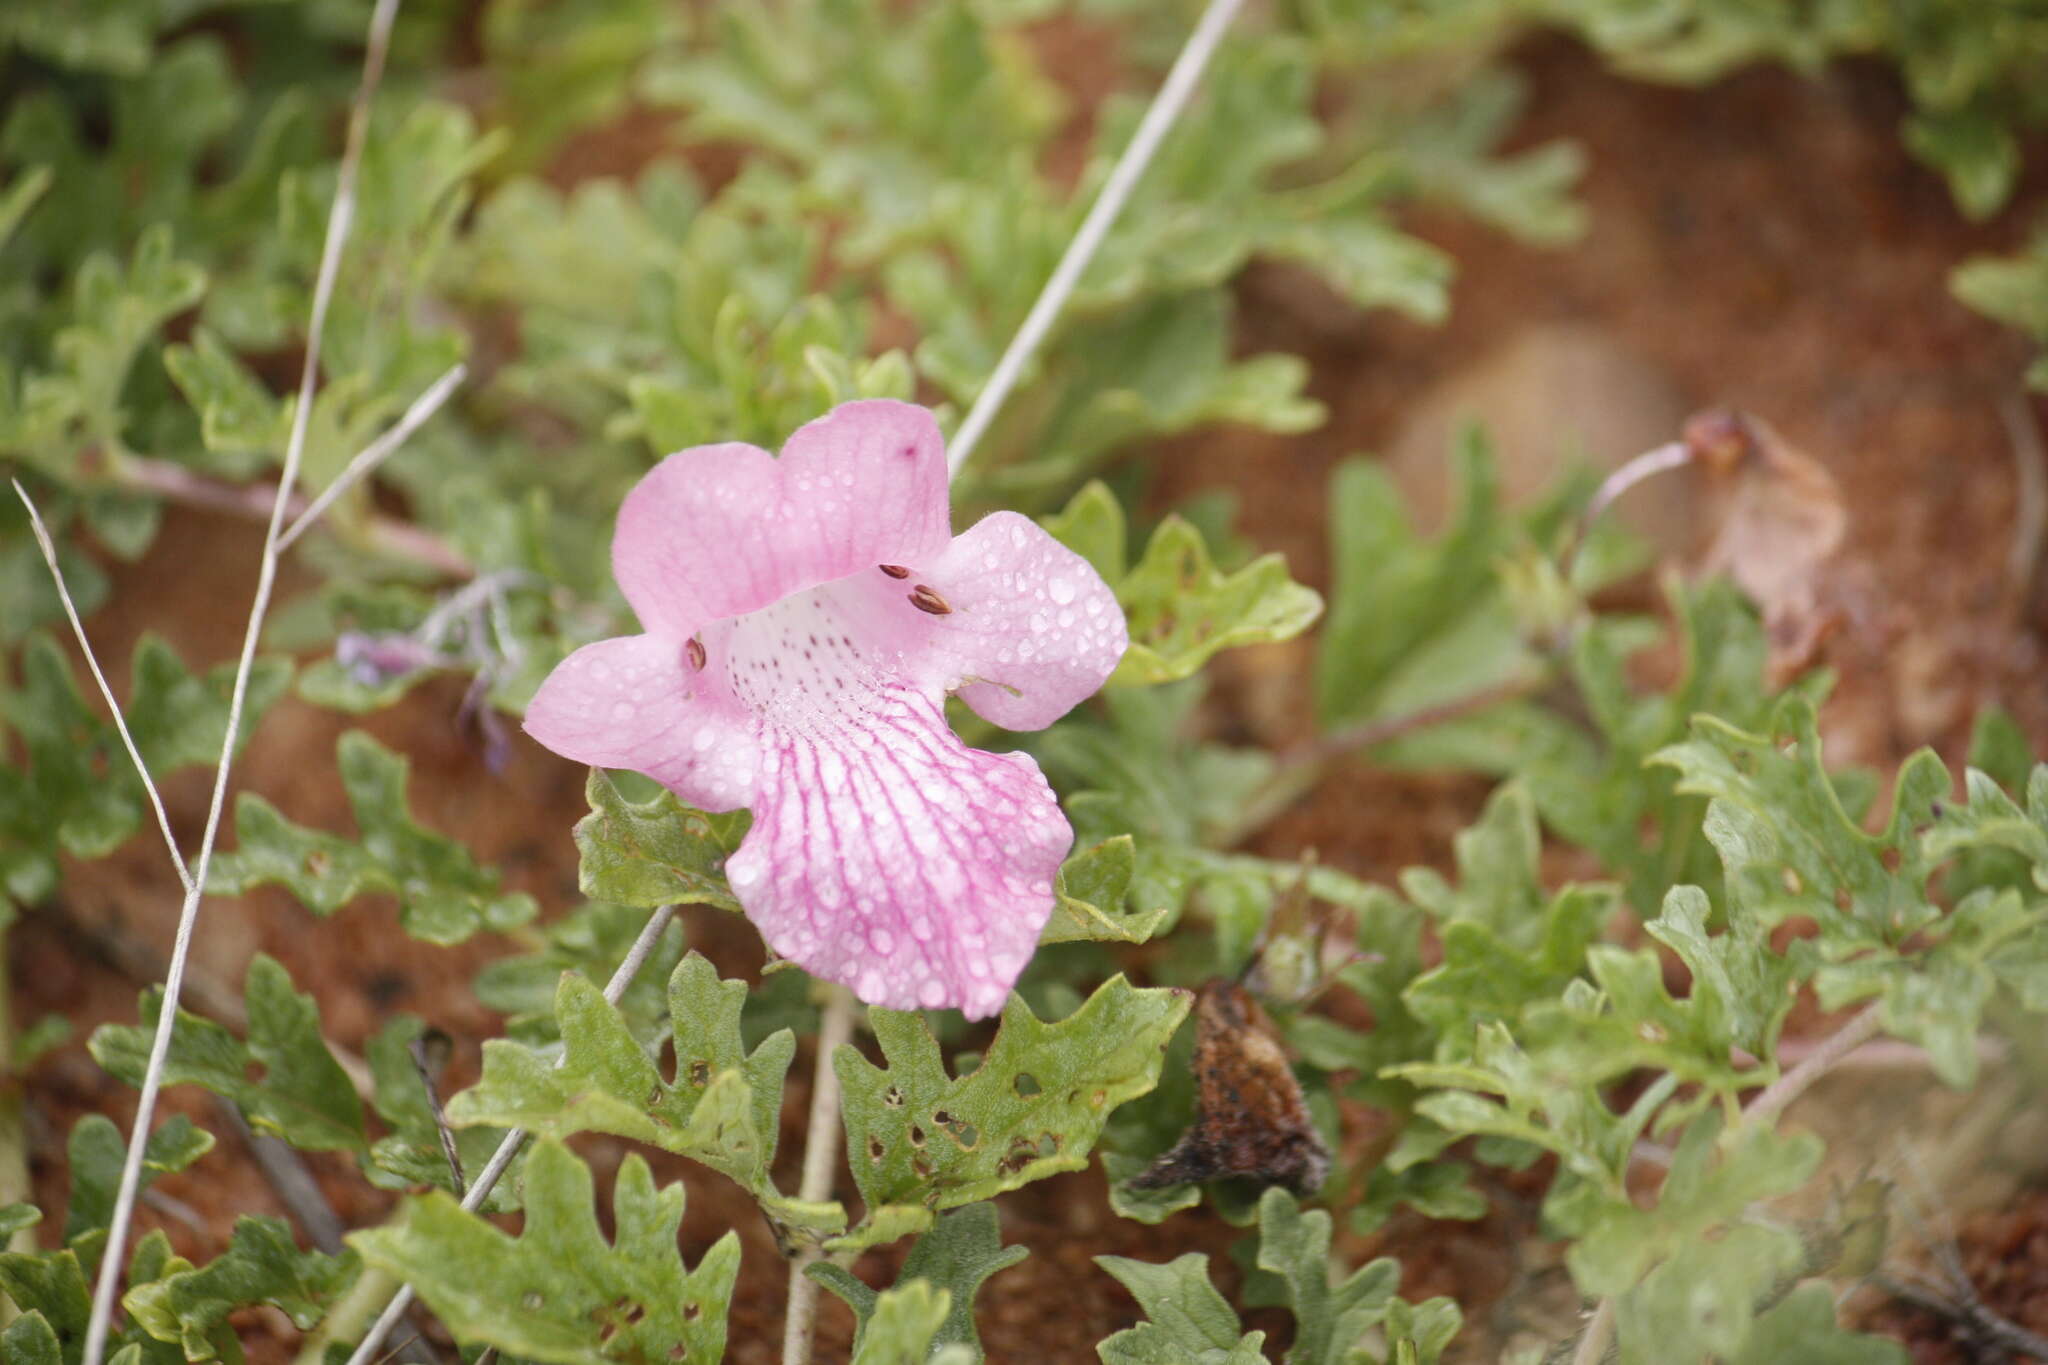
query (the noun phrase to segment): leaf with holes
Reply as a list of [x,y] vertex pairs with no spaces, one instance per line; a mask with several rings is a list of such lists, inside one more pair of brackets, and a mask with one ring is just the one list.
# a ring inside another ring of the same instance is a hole
[[1075,1013],[1056,1023],[1043,1022],[1013,993],[1004,1010],[1000,1029],[975,1070],[959,1078],[949,1077],[937,1043],[918,1014],[875,1009],[869,1015],[886,1064],[878,1068],[849,1047],[832,1058],[840,1082],[849,1156],[857,1186],[870,1209],[907,1204],[942,1209],[983,1200],[1047,1175],[1083,1168],[1106,1119],[1117,1106],[1151,1090],[1157,1082],[1165,1046],[1190,1007],[1185,990],[1133,988],[1119,975],[1107,982]]
[[[180,1010],[163,1074],[164,1084],[195,1083],[234,1102],[252,1127],[308,1150],[365,1150],[366,1137],[361,1104],[350,1082],[321,1036],[318,1010],[311,996],[294,992],[288,972],[275,960],[260,954],[251,962],[244,986],[250,1033],[246,1044],[217,1023]],[[161,989],[153,987],[143,995],[138,1026],[102,1025],[89,1041],[93,1056],[106,1070],[132,1085],[141,1085],[161,1004]],[[260,1079],[250,1073],[260,1066]]]
[[751,817],[746,810],[710,815],[687,807],[666,790],[645,802],[627,801],[607,771],[592,768],[585,793],[592,812],[575,826],[575,841],[580,854],[579,887],[588,897],[645,908],[668,904],[705,904],[736,912],[741,908],[726,883],[723,865],[749,829]]
[[310,910],[324,916],[366,892],[387,892],[398,898],[401,921],[409,934],[435,944],[455,944],[482,930],[505,931],[531,920],[537,908],[532,896],[502,891],[498,872],[478,864],[464,843],[426,830],[413,820],[406,797],[409,762],[361,732],[352,730],[339,740],[338,763],[361,839],[357,843],[291,823],[260,797],[245,793],[237,801],[238,848],[215,857],[209,878],[209,891],[233,895],[264,884],[282,884]]
[[510,1236],[437,1191],[411,1203],[400,1224],[354,1233],[349,1240],[367,1264],[410,1283],[459,1340],[550,1365],[621,1365],[649,1361],[688,1365],[715,1365],[725,1352],[727,1309],[741,1260],[738,1236],[728,1230],[692,1269],[686,1267],[676,1245],[686,1197],[681,1182],[658,1190],[645,1160],[629,1154],[619,1168],[613,1196],[615,1235],[608,1243],[599,1228],[591,1170],[559,1143],[543,1139],[528,1158],[523,1195],[526,1222],[519,1237]]

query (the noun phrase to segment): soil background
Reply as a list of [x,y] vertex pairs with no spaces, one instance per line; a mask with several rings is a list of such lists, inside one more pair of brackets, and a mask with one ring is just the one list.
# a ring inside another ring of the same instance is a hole
[[[1965,224],[1938,179],[1904,155],[1897,134],[1906,106],[1895,78],[1878,66],[1838,65],[1813,78],[1762,69],[1695,91],[1620,80],[1576,45],[1540,38],[1513,52],[1532,92],[1517,144],[1569,136],[1586,148],[1590,232],[1569,249],[1534,250],[1449,213],[1409,220],[1459,262],[1451,320],[1436,329],[1351,309],[1297,272],[1256,266],[1240,282],[1241,349],[1304,353],[1330,422],[1296,438],[1221,428],[1157,447],[1159,501],[1228,488],[1249,540],[1286,553],[1298,578],[1328,588],[1323,486],[1341,458],[1393,448],[1420,407],[1445,402],[1525,335],[1573,335],[1639,378],[1583,394],[1527,365],[1502,446],[1590,404],[1634,402],[1653,388],[1688,409],[1732,402],[1765,418],[1841,480],[1852,516],[1850,554],[1865,567],[1873,610],[1834,649],[1843,680],[1825,718],[1830,757],[1887,767],[1921,743],[1958,762],[1972,716],[1986,702],[2006,705],[2037,740],[2048,732],[2039,629],[2007,559],[2016,532],[2017,456],[1998,409],[2018,392],[2025,343],[1952,301],[1946,274],[1969,253],[2012,249],[2048,198],[2042,146],[2015,204],[1987,225]],[[12,982],[19,1021],[64,1014],[73,1038],[26,1076],[38,1203],[64,1207],[63,1135],[86,1112],[130,1119],[134,1093],[98,1071],[83,1044],[98,1023],[134,1021],[136,994],[167,951],[178,899],[155,842],[140,836],[116,858],[70,868],[60,900],[13,930]],[[472,972],[509,946],[484,937],[451,952],[415,946],[375,898],[320,922],[278,894],[208,905],[194,967],[201,982],[238,983],[253,951],[274,954],[319,1001],[330,1038],[357,1051],[390,1011],[417,1012],[458,1040],[449,1083],[466,1084],[501,1021],[469,993]],[[1191,1250],[1208,1253],[1226,1293],[1238,1286],[1226,1249],[1241,1234],[1200,1210],[1150,1229],[1110,1215],[1097,1170],[1044,1181],[1001,1200],[1005,1237],[1032,1255],[988,1283],[979,1302],[984,1343],[996,1365],[1092,1361],[1095,1342],[1138,1319],[1135,1305],[1089,1258],[1104,1252],[1160,1261]],[[460,686],[428,685],[366,728],[411,757],[416,816],[468,843],[553,911],[576,903],[571,823],[583,813],[582,773],[520,738],[502,776],[486,773],[477,744],[455,722]],[[1534,1236],[1533,1187],[1507,1184],[1488,1219],[1469,1225],[1402,1216],[1345,1254],[1401,1256],[1409,1295],[1454,1294],[1473,1325],[1461,1359],[1485,1361],[1532,1330],[1571,1330],[1554,1250]],[[116,573],[112,602],[92,623],[104,656],[124,660],[144,627],[164,633],[189,661],[233,657],[260,539],[248,525],[176,511],[147,558]],[[1263,835],[1259,850],[1284,857],[1313,846],[1325,861],[1382,880],[1411,863],[1447,864],[1450,837],[1474,816],[1487,785],[1469,777],[1387,774],[1357,764],[1328,780]],[[745,1195],[704,1169],[655,1155],[658,1178],[688,1180],[687,1257],[735,1227],[745,1246],[728,1359],[746,1365],[777,1360],[785,1281],[770,1234]],[[329,760],[343,720],[287,700],[259,728],[237,779],[302,822],[352,828]],[[140,1216],[195,1259],[219,1253],[237,1214],[287,1212],[231,1136]],[[2048,1328],[2048,1197],[2033,1195],[1963,1227],[1964,1251],[1993,1307]],[[1223,663],[1209,721],[1235,739],[1284,744],[1309,730],[1306,645],[1243,652]],[[561,177],[629,171],[661,146],[641,118],[575,145]],[[729,975],[757,969],[761,950],[743,921],[700,908],[683,914],[687,936]],[[395,1196],[369,1188],[345,1161],[311,1158],[325,1195],[350,1227],[386,1217]],[[1927,1362],[1966,1359],[1931,1319],[1887,1308],[1878,1319]],[[238,1320],[253,1365],[288,1361],[299,1334],[267,1311]],[[812,1057],[805,1048],[792,1071],[780,1157],[793,1188]],[[165,793],[188,847],[204,820],[207,774],[188,773]],[[1076,87],[1078,126],[1116,66],[1097,55],[1049,66]],[[852,1319],[826,1295],[818,1360],[846,1359]],[[208,1098],[186,1087],[166,1093],[165,1108],[222,1128]],[[1039,37],[1054,52],[1102,52],[1086,31],[1050,26]],[[858,1271],[885,1284],[904,1248],[871,1253]],[[1248,1312],[1276,1349],[1288,1339],[1284,1313]],[[581,1149],[606,1170],[625,1145],[597,1140]]]

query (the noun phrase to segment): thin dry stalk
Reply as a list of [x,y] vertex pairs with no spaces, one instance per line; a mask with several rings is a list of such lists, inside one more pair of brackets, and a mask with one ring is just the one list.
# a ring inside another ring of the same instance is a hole
[[957,475],[991,425],[999,409],[1051,327],[1166,136],[1184,110],[1242,0],[1211,0],[1162,84],[1129,143],[1110,172],[1090,210],[954,436],[948,451],[949,473]]
[[[814,1068],[799,1198],[814,1204],[829,1199],[841,1132],[838,1113],[840,1088],[832,1057],[850,1041],[857,1001],[844,987],[830,985],[822,1016]],[[811,1356],[819,1286],[805,1271],[823,1256],[818,1246],[806,1244],[791,1261],[783,1347],[783,1365],[806,1365]]]
[[13,481],[14,490],[29,514],[33,533],[44,557],[75,638],[105,702],[126,751],[150,801],[164,844],[180,882],[189,895],[193,888],[192,876],[173,834],[161,795],[143,760],[98,659],[90,643],[63,574],[54,545],[40,512],[18,479]]
[[171,1040],[202,893],[218,833],[258,641],[275,584],[288,501],[299,474],[318,377],[322,335],[341,256],[352,220],[356,176],[367,135],[370,100],[381,78],[399,0],[379,0],[370,20],[363,73],[352,109],[316,280],[297,400],[229,704],[229,710],[206,826],[185,892],[148,1065],[142,1085],[89,1318],[81,1365],[101,1365],[123,1268],[144,1155]]
[[356,455],[336,478],[302,510],[278,539],[277,547],[280,552],[288,548],[342,495],[371,474],[441,407],[467,374],[467,365],[457,362],[414,401],[395,424]]

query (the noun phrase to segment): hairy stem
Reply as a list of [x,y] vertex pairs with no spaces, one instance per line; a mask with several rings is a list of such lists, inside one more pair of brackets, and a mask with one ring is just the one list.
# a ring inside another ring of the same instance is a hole
[[1856,1015],[1845,1025],[1816,1046],[1803,1060],[1760,1093],[1744,1110],[1745,1122],[1760,1122],[1773,1120],[1823,1075],[1879,1033],[1882,1027],[1880,1006],[1873,1004]]
[[1413,732],[1471,715],[1503,702],[1533,695],[1550,681],[1550,672],[1544,670],[1404,714],[1372,720],[1340,728],[1279,755],[1272,774],[1248,799],[1239,818],[1214,841],[1217,848],[1236,848],[1299,800],[1337,760],[1384,744]]
[[[117,466],[116,479],[125,486],[178,504],[266,520],[277,495],[277,487],[267,484],[238,485],[207,478],[171,461],[128,455]],[[359,522],[357,531],[366,547],[390,558],[415,563],[440,575],[468,579],[476,573],[475,565],[457,549],[426,529],[393,518],[372,515]],[[312,505],[302,494],[293,494],[286,502],[287,514],[303,519]]]
[[[857,1001],[843,986],[828,985],[815,1060],[799,1198],[813,1204],[829,1199],[842,1129],[839,1117],[840,1086],[831,1058],[850,1040]],[[805,1271],[823,1255],[817,1246],[808,1245],[799,1250],[791,1263],[783,1348],[783,1365],[808,1365],[811,1355],[819,1286]]]

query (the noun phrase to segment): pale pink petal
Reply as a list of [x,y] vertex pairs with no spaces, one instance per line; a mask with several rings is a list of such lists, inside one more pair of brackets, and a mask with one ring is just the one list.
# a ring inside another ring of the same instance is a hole
[[[1125,618],[1111,590],[1088,562],[1021,514],[1000,511],[984,519],[931,559],[903,565],[911,573],[900,581],[873,570],[821,588],[818,593],[845,622],[859,652],[897,675],[941,692],[955,691],[982,716],[1016,731],[1044,728],[1101,687],[1128,646]],[[944,611],[920,610],[915,597]]]
[[928,568],[930,584],[953,610],[934,619],[927,659],[943,660],[946,672],[964,681],[957,694],[985,719],[1012,730],[1043,729],[1100,688],[1126,652],[1127,623],[1114,593],[1091,565],[1024,515],[1005,511],[989,515],[960,536]]
[[750,834],[727,864],[727,880],[771,947],[815,975],[845,984],[866,1002],[896,1009],[958,1007],[973,1019],[995,1015],[1032,953],[1053,904],[1053,880],[1073,835],[1037,765],[1025,754],[994,755],[966,748],[947,726],[938,699],[901,684],[844,700],[836,724],[771,725],[762,735],[762,771]]
[[809,587],[880,565],[929,559],[945,548],[949,527],[944,449],[934,418],[923,408],[890,400],[866,400],[842,405],[792,435],[779,461],[758,448],[736,443],[696,447],[668,456],[632,490],[621,509],[613,545],[613,573],[647,629],[685,637],[717,618],[743,615]]
[[550,673],[526,711],[523,728],[544,746],[579,763],[644,772],[697,808],[719,812],[747,805],[754,799],[757,758],[756,718],[738,705],[725,685],[722,668],[694,669],[684,643],[651,634],[605,640],[579,649]]

